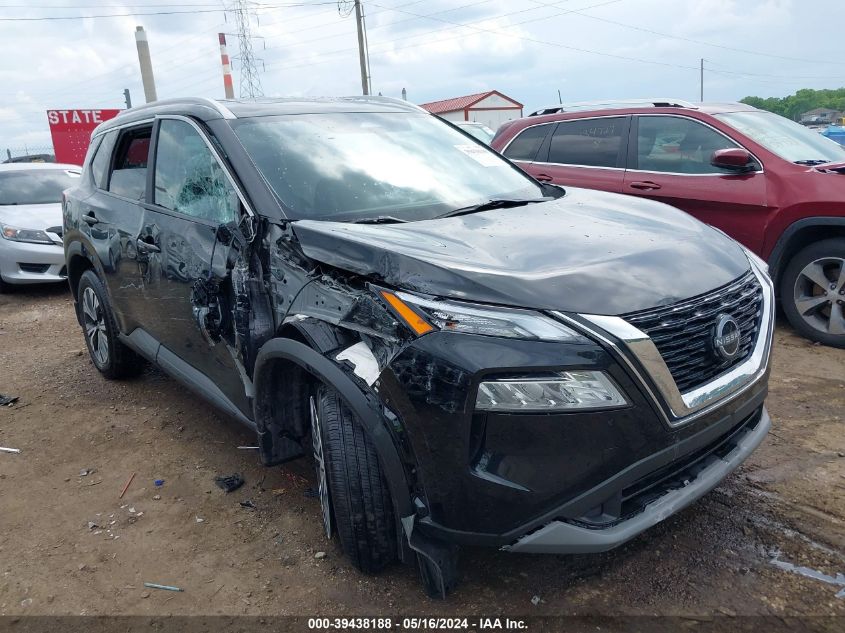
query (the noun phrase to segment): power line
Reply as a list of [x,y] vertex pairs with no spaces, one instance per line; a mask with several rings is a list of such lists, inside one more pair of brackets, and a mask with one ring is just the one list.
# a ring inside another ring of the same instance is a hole
[[[530,7],[514,11],[488,16],[464,25],[453,23],[453,26],[426,31],[415,35],[399,37],[375,44],[378,46],[384,46],[396,42],[405,42],[409,40],[421,38],[427,38],[431,35],[448,31],[452,31],[460,27],[487,21],[491,19],[499,19],[505,17],[538,10],[539,7]],[[317,56],[318,58],[327,57],[333,57],[339,54],[344,54],[357,49],[350,48],[331,50]],[[512,24],[512,26],[516,26],[547,19],[551,16],[542,16],[538,18],[533,18]],[[430,43],[431,39],[426,39],[425,41],[396,49],[393,50],[403,50],[408,48],[412,48]],[[588,9],[623,1],[621,0],[608,0],[604,2],[583,8]],[[315,62],[293,66],[286,66],[286,68],[295,68],[321,64],[331,60]],[[457,36],[448,38],[442,38],[435,41],[440,42],[449,41],[462,38],[464,34],[458,34]],[[384,9],[379,12],[390,11],[398,11],[400,7],[409,5],[401,5],[388,9]],[[429,15],[412,14],[418,18],[425,18]],[[566,2],[569,0],[559,0],[559,3]],[[370,2],[371,6],[379,6],[374,4]],[[286,63],[291,60],[285,60]]]
[[[584,10],[573,10],[572,12],[582,17],[630,29],[672,39],[725,50],[784,60],[815,64],[821,63],[842,65],[842,62],[829,61],[822,59],[809,59],[786,56],[756,51],[712,43],[682,36],[674,35],[639,26],[624,23],[610,19],[587,14],[582,12]],[[532,2],[541,6],[553,6],[536,0],[529,0]]]
[[[699,67],[645,59],[577,47],[555,42],[512,34],[501,30],[484,28],[455,22],[432,16],[425,16],[400,9],[394,10],[445,23],[468,28],[475,31],[519,39],[527,41],[602,56],[636,62],[692,70],[699,70]],[[741,76],[757,76],[782,78],[782,75],[770,75],[766,74],[734,71],[721,71],[725,73]],[[571,9],[563,11],[557,15],[573,13],[603,5],[596,5],[578,10]],[[806,76],[802,79],[829,79],[829,77],[811,76]],[[396,50],[401,50],[409,47],[400,47]],[[382,6],[375,3],[370,2],[374,6]],[[611,4],[613,0],[602,4]],[[528,21],[513,25],[527,23]],[[529,21],[537,21],[533,19]]]
[[[99,18],[131,17],[165,15],[192,14],[225,12],[225,8],[218,8],[214,9],[205,9],[185,11],[181,11],[177,10],[171,11],[137,12],[75,16],[51,16],[29,17],[4,17],[0,18],[0,22],[22,22],[74,20],[79,20]],[[331,5],[334,2],[324,1],[325,2],[305,3],[296,3],[276,5],[262,5],[254,8],[257,10],[265,10],[277,8],[292,8]]]

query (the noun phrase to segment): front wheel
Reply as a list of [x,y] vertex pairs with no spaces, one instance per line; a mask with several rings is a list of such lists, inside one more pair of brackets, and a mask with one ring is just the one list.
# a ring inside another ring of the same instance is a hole
[[791,259],[782,276],[780,292],[783,309],[790,322],[799,333],[811,340],[835,347],[845,348],[845,238],[834,238],[817,242],[802,249]]
[[345,404],[336,390],[321,385],[311,403],[312,439],[324,528],[330,537],[336,530],[343,550],[358,569],[366,573],[378,573],[397,559],[398,534],[391,499],[375,448],[355,415]]

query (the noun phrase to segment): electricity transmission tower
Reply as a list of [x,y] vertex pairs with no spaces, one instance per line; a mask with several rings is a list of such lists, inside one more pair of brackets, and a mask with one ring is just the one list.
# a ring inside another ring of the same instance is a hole
[[254,37],[251,32],[251,21],[253,14],[250,1],[244,0],[235,0],[227,6],[227,12],[234,14],[239,44],[239,54],[231,59],[238,61],[240,74],[239,87],[240,98],[248,98],[252,99],[264,96],[257,65],[260,61],[263,68],[263,60],[254,57],[252,41]]

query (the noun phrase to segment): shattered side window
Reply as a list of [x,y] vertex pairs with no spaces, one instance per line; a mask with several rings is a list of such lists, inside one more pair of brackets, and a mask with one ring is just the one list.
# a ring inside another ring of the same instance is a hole
[[189,123],[179,120],[164,119],[160,124],[157,144],[154,181],[154,201],[157,205],[187,215],[221,224],[237,221],[239,201],[237,194],[219,163],[200,135]]

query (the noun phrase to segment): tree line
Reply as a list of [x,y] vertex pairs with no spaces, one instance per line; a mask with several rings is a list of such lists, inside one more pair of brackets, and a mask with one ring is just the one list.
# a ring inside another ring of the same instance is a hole
[[776,97],[763,98],[754,96],[750,96],[740,99],[742,103],[761,109],[767,110],[797,121],[802,113],[818,108],[829,108],[845,113],[845,88],[838,89],[826,89],[822,90],[806,89],[798,90],[795,94],[780,98]]

